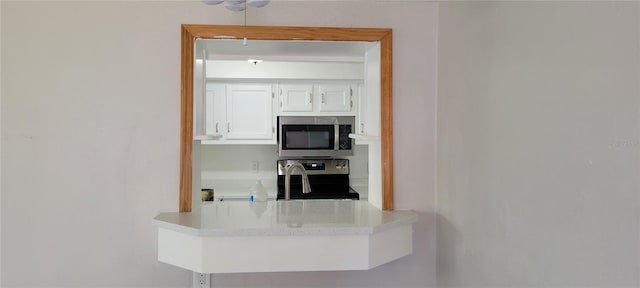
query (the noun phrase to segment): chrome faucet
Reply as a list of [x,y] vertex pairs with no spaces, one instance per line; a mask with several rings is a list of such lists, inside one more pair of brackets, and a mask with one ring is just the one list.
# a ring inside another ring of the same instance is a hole
[[307,174],[305,169],[303,165],[299,162],[294,162],[286,166],[285,181],[285,200],[290,200],[290,176],[294,169],[297,169],[301,173],[302,179],[302,193],[310,193],[311,191]]

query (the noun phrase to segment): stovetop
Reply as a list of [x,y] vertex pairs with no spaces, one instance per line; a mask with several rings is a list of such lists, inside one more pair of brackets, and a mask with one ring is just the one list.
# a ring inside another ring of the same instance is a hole
[[285,175],[288,167],[296,162],[302,164],[305,168],[311,190],[311,193],[302,193],[302,180],[301,171],[297,169],[293,169],[290,181],[290,199],[359,199],[359,194],[351,189],[349,184],[349,160],[345,159],[300,159],[288,160],[284,159],[277,162],[278,171],[277,176],[277,199],[285,199]]
[[[348,199],[359,200],[359,194],[349,187],[348,175],[308,175],[309,182],[311,189],[311,193],[302,193],[301,175],[291,175],[290,199]],[[278,189],[277,199],[285,199],[284,176],[279,174],[278,178],[277,191]]]

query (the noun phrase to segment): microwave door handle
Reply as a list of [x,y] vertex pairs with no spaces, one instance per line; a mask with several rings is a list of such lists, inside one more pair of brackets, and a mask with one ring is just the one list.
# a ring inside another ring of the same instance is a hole
[[334,124],[334,150],[337,151],[339,150],[340,134],[339,133],[339,124],[335,123],[337,124]]

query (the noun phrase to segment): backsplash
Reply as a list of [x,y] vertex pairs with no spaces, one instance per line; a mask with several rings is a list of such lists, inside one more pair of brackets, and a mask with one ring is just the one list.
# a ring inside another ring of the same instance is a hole
[[[275,181],[276,175],[276,161],[278,160],[277,145],[203,145],[201,151],[202,160],[201,165],[202,184],[205,186],[213,181],[230,180],[252,180],[259,179]],[[354,151],[354,156],[344,157],[350,160],[350,177],[356,181],[368,178],[368,146],[364,145],[356,145]],[[257,173],[255,167],[255,163],[257,163]]]

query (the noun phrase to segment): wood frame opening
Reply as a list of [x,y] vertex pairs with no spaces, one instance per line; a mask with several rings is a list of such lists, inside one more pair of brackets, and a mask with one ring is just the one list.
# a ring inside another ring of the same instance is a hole
[[245,37],[251,40],[299,40],[332,41],[379,41],[381,49],[380,61],[381,81],[381,126],[382,202],[382,209],[387,210],[393,210],[393,145],[392,122],[392,29],[366,28],[301,27],[267,26],[253,26],[201,25],[183,24],[181,31],[181,110],[180,167],[179,212],[190,212],[192,200],[192,161],[191,157],[193,136],[194,47],[196,39],[225,39],[232,38],[241,39]]

